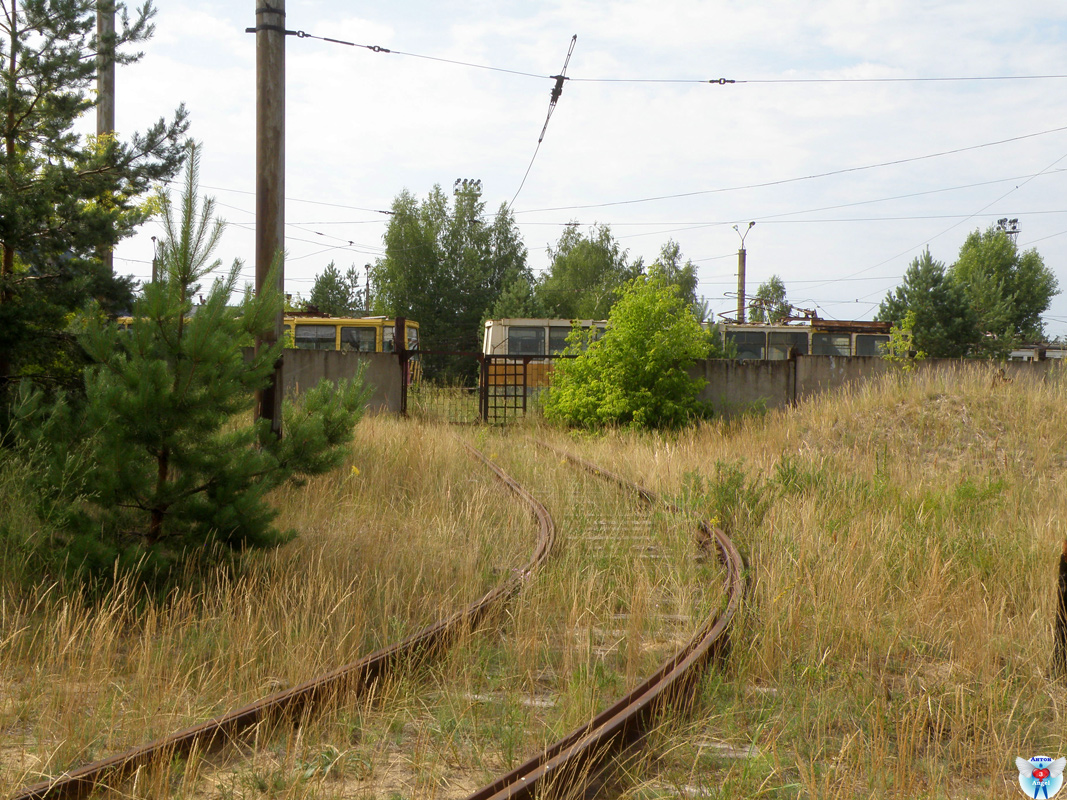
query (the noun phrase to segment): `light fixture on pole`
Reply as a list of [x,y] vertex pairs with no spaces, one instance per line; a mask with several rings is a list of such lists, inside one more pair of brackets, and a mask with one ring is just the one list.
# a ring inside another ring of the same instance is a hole
[[738,252],[738,291],[737,320],[740,324],[745,322],[746,295],[745,290],[746,252],[744,245],[745,239],[753,226],[757,223],[751,220],[743,234],[737,224],[732,227],[738,234],[741,240],[741,246]]

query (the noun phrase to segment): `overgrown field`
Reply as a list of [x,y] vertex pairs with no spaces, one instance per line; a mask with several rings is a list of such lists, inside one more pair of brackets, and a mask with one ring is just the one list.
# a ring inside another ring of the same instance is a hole
[[[123,587],[92,604],[52,585],[26,591],[11,564],[0,597],[0,787],[16,786],[139,743],[349,662],[478,597],[529,556],[536,530],[530,518],[459,445],[456,434],[470,440],[548,503],[561,531],[557,554],[493,624],[463,640],[448,656],[379,687],[370,700],[342,703],[299,727],[258,731],[249,742],[146,773],[116,796],[206,798],[413,798],[461,796],[581,722],[657,665],[722,600],[718,568],[694,561],[691,519],[654,512],[530,444],[541,437],[676,499],[692,513],[716,518],[748,557],[753,587],[735,633],[730,669],[705,681],[695,715],[658,729],[639,758],[625,765],[616,789],[628,797],[1017,797],[1015,756],[1067,755],[1066,684],[1049,677],[1057,563],[1067,526],[1067,381],[1061,373],[1044,383],[994,381],[991,369],[898,376],[793,409],[668,435],[617,433],[580,437],[530,425],[504,431],[437,427],[384,417],[363,421],[345,471],[278,495],[284,523],[302,536],[276,552],[251,558],[240,578],[220,574],[164,603],[149,603]],[[6,525],[33,526],[16,471],[0,476]]]

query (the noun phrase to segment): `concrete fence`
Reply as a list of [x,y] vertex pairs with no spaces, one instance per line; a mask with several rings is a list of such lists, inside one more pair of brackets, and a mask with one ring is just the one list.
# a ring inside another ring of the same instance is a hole
[[[716,359],[699,362],[688,371],[691,376],[703,378],[707,382],[700,399],[711,402],[717,413],[728,415],[759,407],[770,409],[784,407],[823,392],[875,379],[894,367],[880,357],[808,356],[783,361],[740,361]],[[938,369],[987,368],[991,374],[1002,368],[1006,377],[1025,375],[1044,378],[1050,371],[1067,367],[1053,360],[1028,362],[981,362],[952,359],[927,359],[916,363],[917,370]]]
[[324,378],[337,381],[354,377],[361,363],[366,364],[366,381],[373,387],[367,410],[373,413],[399,413],[401,406],[402,379],[397,355],[390,353],[363,353],[285,349],[283,357],[283,382],[285,395],[290,396],[312,388]]
[[[716,412],[727,416],[755,408],[782,408],[822,392],[878,378],[894,367],[879,357],[808,356],[782,361],[742,361],[719,359],[698,362],[688,372],[707,381],[700,398],[711,402]],[[366,378],[373,390],[369,404],[371,413],[399,413],[401,406],[402,378],[397,356],[390,353],[363,354],[333,351],[286,350],[284,354],[284,390],[287,396],[307,390],[324,378],[334,381],[354,377],[360,363],[367,364]],[[928,359],[916,363],[917,369],[987,368],[991,374],[1003,368],[1006,378],[1026,375],[1043,378],[1052,370],[1067,369],[1067,365],[1054,360],[1004,363],[941,359]]]

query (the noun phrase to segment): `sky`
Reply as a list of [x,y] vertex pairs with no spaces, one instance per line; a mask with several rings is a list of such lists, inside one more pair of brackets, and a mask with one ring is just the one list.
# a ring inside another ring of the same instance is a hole
[[[286,26],[311,36],[286,38],[286,292],[306,296],[326,264],[363,269],[381,255],[388,208],[404,188],[422,198],[438,183],[448,192],[457,178],[480,179],[489,212],[511,203],[535,273],[548,267],[548,252],[567,223],[606,224],[632,258],[651,262],[672,238],[699,269],[698,291],[718,314],[736,309],[737,252],[745,232],[748,294],[774,274],[783,280],[791,303],[830,319],[869,319],[923,249],[950,266],[968,234],[1004,218],[1018,219],[1020,249],[1036,248],[1063,288],[1044,316],[1049,337],[1067,337],[1067,121],[1067,9],[1060,0],[1032,0],[1010,5],[983,0],[756,0],[747,4],[689,0],[483,0],[375,3],[352,0],[288,1]],[[254,277],[255,98],[254,2],[156,0],[155,32],[138,63],[118,68],[116,123],[120,136],[144,128],[185,102],[191,117],[190,135],[202,144],[201,192],[214,196],[228,227],[217,253],[226,263],[240,257],[249,280]],[[115,251],[116,271],[147,279],[158,222],[150,222]],[[573,36],[577,36],[563,91],[534,159],[555,76],[562,68]],[[310,37],[329,37],[358,45],[341,45]]]

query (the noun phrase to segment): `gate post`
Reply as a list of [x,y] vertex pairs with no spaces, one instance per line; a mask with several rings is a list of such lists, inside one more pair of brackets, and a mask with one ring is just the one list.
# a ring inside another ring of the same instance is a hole
[[529,356],[523,359],[522,382],[522,408],[523,416],[525,417],[527,410],[527,397],[529,389],[528,380],[528,366],[531,360]]
[[407,413],[407,398],[409,378],[408,371],[408,364],[409,354],[406,347],[406,317],[396,317],[394,321],[394,350],[398,357],[401,381],[400,404],[400,414],[405,417]]
[[479,354],[480,367],[479,404],[479,415],[482,422],[488,422],[489,399],[489,364],[490,356],[483,354]]

